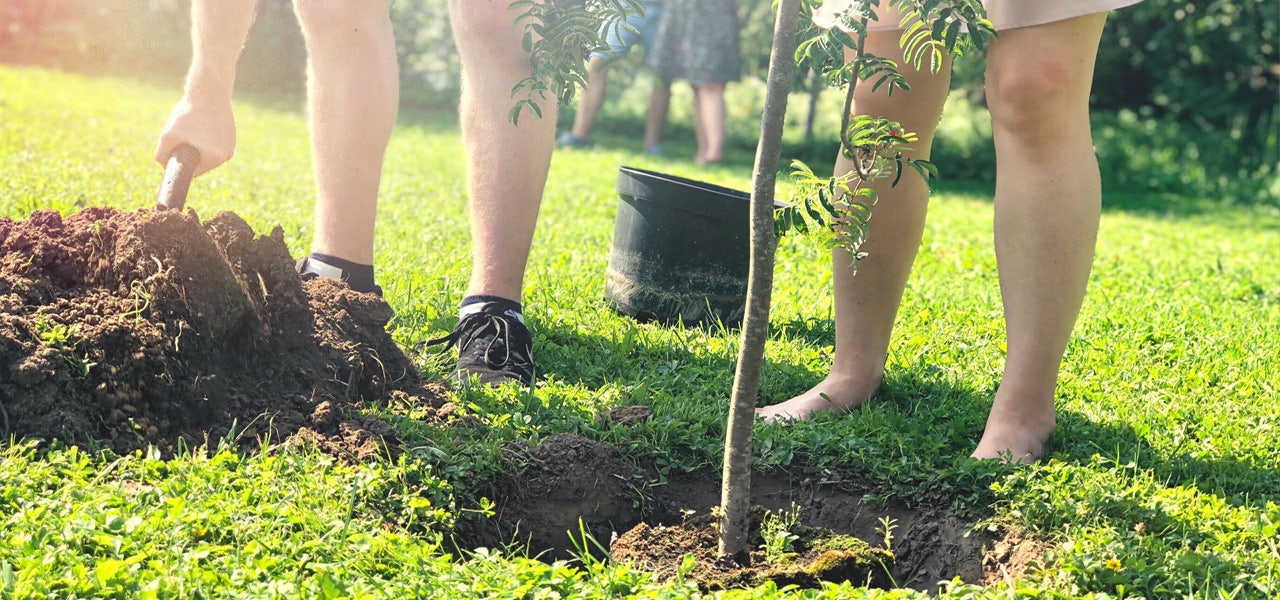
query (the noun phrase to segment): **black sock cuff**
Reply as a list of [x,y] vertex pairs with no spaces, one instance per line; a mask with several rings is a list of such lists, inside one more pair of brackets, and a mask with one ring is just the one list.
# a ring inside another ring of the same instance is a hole
[[364,269],[372,270],[372,265],[358,263],[334,256],[316,252],[311,252],[310,258],[341,269],[345,271],[354,271]]
[[370,292],[381,293],[380,288],[375,284],[374,267],[370,265],[357,263],[337,257],[317,252],[311,252],[308,258],[342,270],[343,278],[352,289],[361,292]]
[[489,303],[494,304],[503,311],[507,310],[511,310],[522,315],[522,306],[520,302],[515,301],[498,296],[486,295],[473,295],[464,297],[460,304],[460,308],[464,308],[470,305],[482,303]]

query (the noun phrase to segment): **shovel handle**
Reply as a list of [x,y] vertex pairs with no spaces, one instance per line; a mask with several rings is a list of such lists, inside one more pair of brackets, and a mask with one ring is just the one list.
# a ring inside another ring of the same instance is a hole
[[201,156],[199,151],[194,147],[188,144],[181,144],[174,149],[166,164],[164,175],[159,191],[156,203],[156,210],[181,210],[184,206],[195,170],[200,161]]

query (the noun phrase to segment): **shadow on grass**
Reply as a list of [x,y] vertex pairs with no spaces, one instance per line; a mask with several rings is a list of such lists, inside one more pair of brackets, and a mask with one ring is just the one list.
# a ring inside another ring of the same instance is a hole
[[1280,229],[1280,210],[1273,207],[1235,204],[1220,199],[1201,196],[1184,196],[1168,193],[1117,190],[1113,192],[1104,192],[1104,212],[1126,213],[1146,218],[1165,220],[1194,220],[1223,227],[1259,231],[1275,231]]
[[[1141,218],[1172,221],[1178,220],[1195,222],[1229,228],[1256,231],[1274,231],[1280,228],[1280,210],[1263,205],[1254,206],[1233,203],[1217,198],[1202,196],[1120,189],[1103,189],[1103,214],[1126,214]],[[955,194],[990,202],[994,194],[994,184],[989,182],[944,180],[934,183],[934,194]]]
[[1140,469],[1149,470],[1154,478],[1168,487],[1183,486],[1217,496],[1232,505],[1260,508],[1280,497],[1280,471],[1273,467],[1254,465],[1239,460],[1199,457],[1195,451],[1185,451],[1170,455],[1161,453],[1144,437],[1128,426],[1098,423],[1081,414],[1059,410],[1058,426],[1052,440],[1053,456],[1064,461],[1083,465],[1091,463],[1095,454],[1121,465],[1132,463]]
[[[962,460],[976,445],[984,427],[992,392],[955,384],[941,371],[922,365],[888,372],[882,391],[866,406],[848,415],[832,415],[761,434],[758,443],[772,438],[772,451],[794,446],[796,455],[781,462],[806,470],[846,472],[851,479],[894,488],[894,495],[933,503],[948,498],[979,506],[992,499],[987,489],[994,470]],[[639,336],[628,342],[583,334],[569,327],[546,327],[537,329],[547,339],[537,351],[540,361],[556,373],[557,365],[571,365],[562,380],[589,388],[646,386],[675,394],[688,389],[691,402],[705,402],[708,395],[726,402],[732,391],[737,349],[719,355],[696,352],[680,342],[649,345]],[[1144,435],[1128,425],[1098,422],[1082,413],[1059,409],[1057,430],[1051,439],[1049,457],[1080,466],[1092,465],[1097,455],[1123,465],[1131,462],[1167,487],[1186,487],[1217,496],[1232,505],[1258,508],[1280,496],[1280,470],[1239,460],[1201,457],[1193,450],[1172,454],[1159,452]],[[807,390],[825,375],[785,362],[766,360],[761,383],[761,404],[771,404]],[[782,331],[827,345],[833,337],[829,324],[818,318],[773,326],[772,340]],[[816,452],[815,439],[832,438],[832,430],[859,438],[839,441],[838,451]],[[876,425],[841,422],[861,416]],[[889,472],[870,472],[865,465],[874,465]],[[866,430],[859,427],[885,427],[883,431]],[[709,394],[706,390],[723,390],[723,394]],[[779,437],[798,437],[783,443]]]
[[[610,384],[622,386],[646,385],[651,381],[660,381],[672,386],[677,382],[702,387],[723,382],[726,393],[732,380],[736,356],[705,356],[691,350],[692,341],[681,346],[680,342],[659,344],[650,342],[649,326],[638,326],[615,338],[584,334],[571,326],[533,325],[542,341],[542,348],[534,348],[539,363],[569,365],[563,374],[557,373],[557,378],[568,383],[594,389]],[[688,333],[691,337],[699,328],[670,327],[671,331]]]

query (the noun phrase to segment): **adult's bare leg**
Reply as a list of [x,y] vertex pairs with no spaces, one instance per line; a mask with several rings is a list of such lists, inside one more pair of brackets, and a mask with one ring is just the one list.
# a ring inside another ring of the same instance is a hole
[[973,455],[979,458],[1009,457],[1015,460],[1032,460],[1041,455],[1056,424],[1054,406],[1058,372],[1084,296],[1095,248],[1101,201],[1100,179],[1091,139],[1088,106],[1096,53],[1107,14],[1102,13],[1049,24],[1005,31],[990,47],[987,72],[987,94],[991,112],[998,165],[995,200],[995,241],[1008,335],[1005,371],[982,438]]
[[723,159],[726,131],[725,83],[705,83],[695,87],[696,112],[700,117],[699,153],[696,160],[700,164],[717,163]]
[[663,132],[667,123],[671,93],[670,82],[655,80],[649,101],[646,119],[646,127],[643,144],[646,150],[657,147],[661,144]]
[[588,60],[588,78],[587,83],[581,91],[579,105],[571,131],[571,135],[575,138],[583,140],[589,139],[596,119],[607,97],[608,81],[608,65],[604,57],[594,56]]
[[706,133],[699,86],[691,86],[693,94],[693,121],[696,147],[694,161],[697,165],[702,163],[702,157],[705,152],[706,146]]
[[377,197],[385,151],[395,123],[399,99],[398,70],[388,0],[368,0],[360,2],[335,2],[320,0],[295,0],[295,6],[308,48],[308,109],[318,198],[312,251],[362,264],[372,264]]
[[[830,374],[810,390],[783,402],[758,409],[756,414],[768,421],[780,419],[805,419],[818,412],[829,410],[846,411],[866,400],[877,390],[883,377],[894,322],[922,236],[928,200],[928,184],[913,172],[907,172],[895,188],[883,179],[872,184],[880,199],[874,207],[868,237],[862,249],[868,255],[858,263],[855,277],[852,257],[844,250],[833,251],[833,277],[836,326],[835,353]],[[868,85],[860,85],[855,96],[853,113],[887,117],[901,123],[905,129],[919,134],[915,155],[927,160],[950,84],[950,62],[936,75],[906,67],[901,71],[910,84],[910,91],[896,91],[891,98],[884,87],[873,93]],[[867,39],[866,51],[879,56],[901,55],[898,32],[872,32]],[[836,161],[836,173],[848,173],[853,167],[843,156]]]
[[526,113],[517,126],[507,118],[515,102],[510,92],[517,83],[531,75],[529,56],[521,47],[521,31],[513,25],[517,12],[508,9],[507,3],[472,0],[449,0],[451,22],[463,69],[463,93],[460,105],[460,116],[467,161],[474,262],[467,295],[496,296],[519,302],[521,296],[524,274],[553,148],[556,106],[542,106],[542,119]]

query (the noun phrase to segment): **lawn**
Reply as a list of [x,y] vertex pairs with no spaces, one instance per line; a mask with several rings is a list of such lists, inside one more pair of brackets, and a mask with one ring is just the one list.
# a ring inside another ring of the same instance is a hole
[[[1059,424],[1048,456],[1033,466],[1005,467],[970,460],[1003,366],[1003,325],[991,233],[990,184],[942,181],[933,200],[922,249],[899,317],[883,394],[853,414],[757,430],[756,464],[763,474],[798,482],[839,482],[871,510],[948,511],[974,531],[1014,532],[1040,551],[1028,568],[988,587],[944,585],[943,597],[1112,597],[1275,598],[1280,592],[1280,212],[1236,200],[1107,191],[1091,286],[1059,382]],[[125,456],[49,441],[9,439],[0,450],[0,598],[370,597],[699,598],[698,589],[679,579],[660,581],[636,567],[592,558],[538,561],[517,547],[477,549],[458,536],[489,524],[493,481],[511,475],[510,449],[571,434],[608,445],[629,463],[646,466],[654,489],[699,474],[718,474],[737,340],[736,331],[643,325],[609,311],[602,296],[615,212],[617,167],[625,163],[748,190],[749,157],[706,170],[679,159],[648,156],[621,142],[556,153],[526,279],[525,312],[535,334],[534,353],[544,374],[531,394],[512,388],[455,393],[453,401],[470,426],[424,422],[371,398],[367,412],[392,424],[408,449],[396,459],[351,463],[305,447],[246,453],[220,443],[172,458],[146,452]],[[150,207],[161,177],[151,150],[178,90],[129,81],[0,66],[0,216],[18,220],[41,208],[70,213],[87,206]],[[383,178],[377,250],[378,279],[395,311],[391,335],[407,349],[449,331],[470,270],[461,143],[453,115],[405,112],[390,146]],[[313,195],[305,123],[296,101],[249,98],[237,105],[238,158],[194,183],[188,205],[203,217],[232,210],[261,233],[279,224],[295,257],[307,248]],[[829,263],[811,241],[787,237],[780,246],[761,403],[802,392],[825,374],[833,344]],[[813,591],[762,587],[711,594],[728,597],[915,597],[919,591],[864,589],[848,583]],[[653,417],[632,427],[608,427],[596,416],[621,405],[651,408]],[[429,380],[445,378],[448,356],[414,352]],[[5,401],[8,373],[0,373],[0,408]]]

